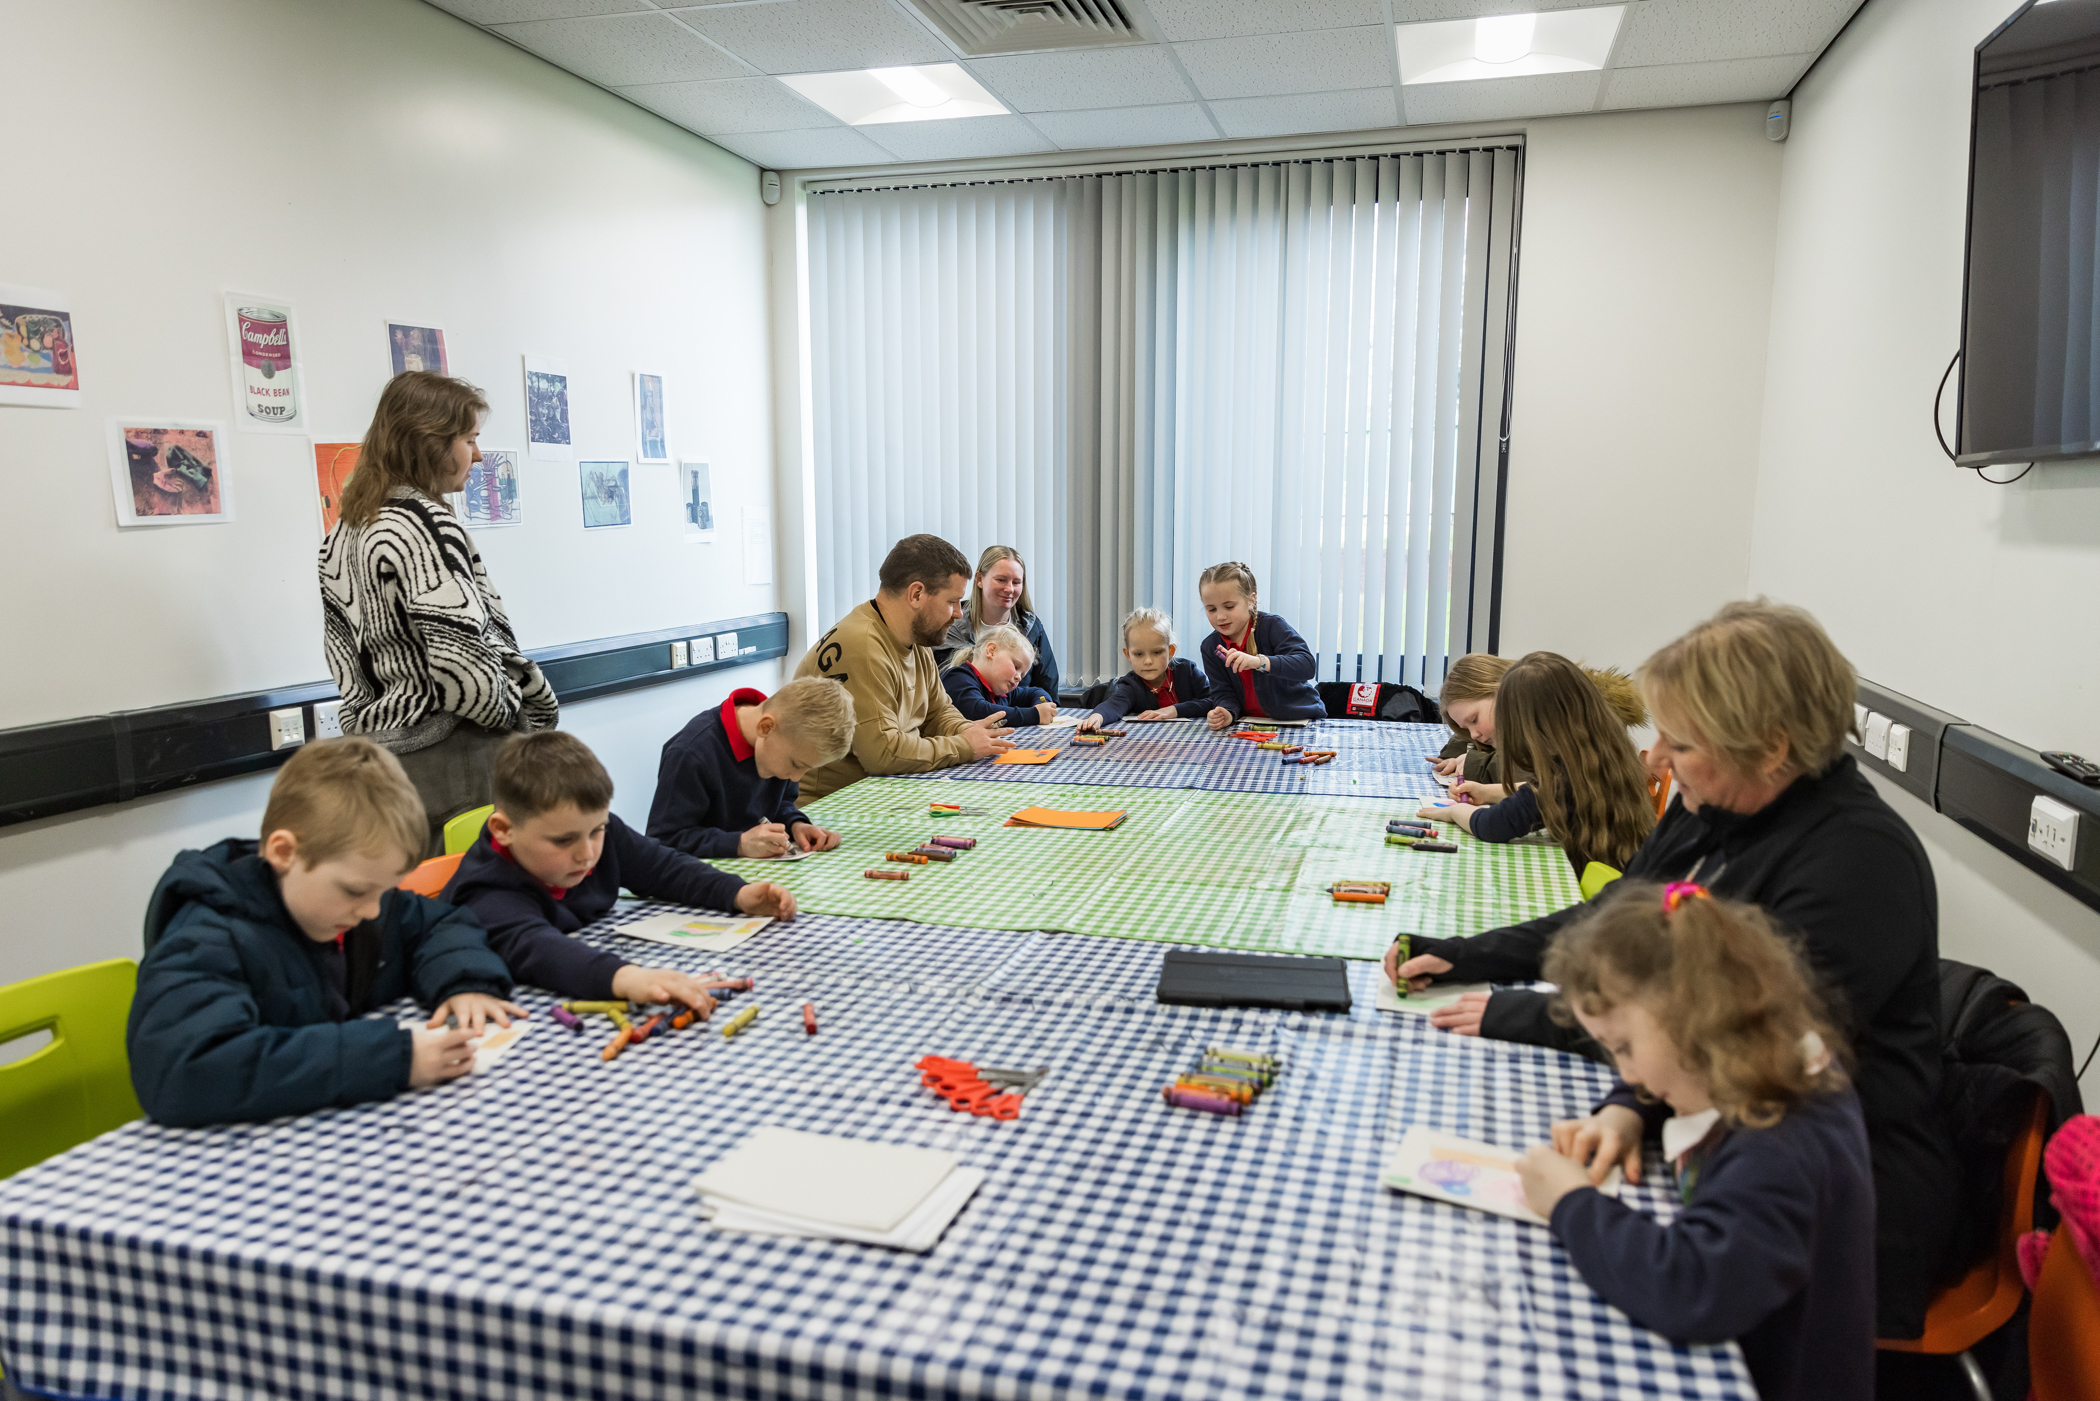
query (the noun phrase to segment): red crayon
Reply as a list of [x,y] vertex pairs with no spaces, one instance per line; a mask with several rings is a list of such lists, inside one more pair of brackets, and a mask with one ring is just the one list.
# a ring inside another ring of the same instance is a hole
[[803,1024],[807,1035],[814,1036],[817,1031],[817,1025],[813,1003],[807,1002],[803,1004],[802,1011]]

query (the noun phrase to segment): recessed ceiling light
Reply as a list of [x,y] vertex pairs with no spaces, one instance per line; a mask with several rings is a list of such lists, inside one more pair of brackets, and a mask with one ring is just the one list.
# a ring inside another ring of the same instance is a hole
[[957,63],[935,64],[782,76],[780,80],[839,119],[855,126],[1007,114],[1008,110]]
[[1398,25],[1394,32],[1403,85],[1423,84],[1599,70],[1607,60],[1625,9],[1622,5]]

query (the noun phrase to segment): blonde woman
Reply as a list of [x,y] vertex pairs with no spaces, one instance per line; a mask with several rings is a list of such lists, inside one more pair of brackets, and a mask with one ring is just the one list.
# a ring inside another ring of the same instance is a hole
[[953,650],[971,647],[986,627],[1003,624],[1013,626],[1029,642],[1034,658],[1022,684],[1040,690],[1054,701],[1059,692],[1059,666],[1044,625],[1029,594],[1025,562],[1013,547],[996,544],[982,551],[973,576],[969,599],[963,613],[947,630],[942,665],[953,664]]

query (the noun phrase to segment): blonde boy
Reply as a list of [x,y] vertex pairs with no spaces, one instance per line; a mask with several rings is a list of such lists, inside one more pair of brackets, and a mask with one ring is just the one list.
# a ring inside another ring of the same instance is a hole
[[721,706],[701,712],[663,746],[658,782],[648,822],[648,836],[695,857],[775,858],[790,850],[821,851],[838,846],[838,835],[815,824],[797,805],[800,782],[808,772],[843,757],[851,743],[854,725],[854,700],[842,685],[822,678],[789,681],[770,698],[755,689],[736,689]]

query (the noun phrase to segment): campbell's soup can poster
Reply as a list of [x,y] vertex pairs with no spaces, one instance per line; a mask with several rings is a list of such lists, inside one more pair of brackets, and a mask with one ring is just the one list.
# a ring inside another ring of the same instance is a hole
[[234,352],[232,361],[233,387],[239,410],[236,422],[245,431],[304,432],[304,409],[297,356],[298,342],[292,309],[288,303],[242,294],[227,294],[226,303],[229,338]]

